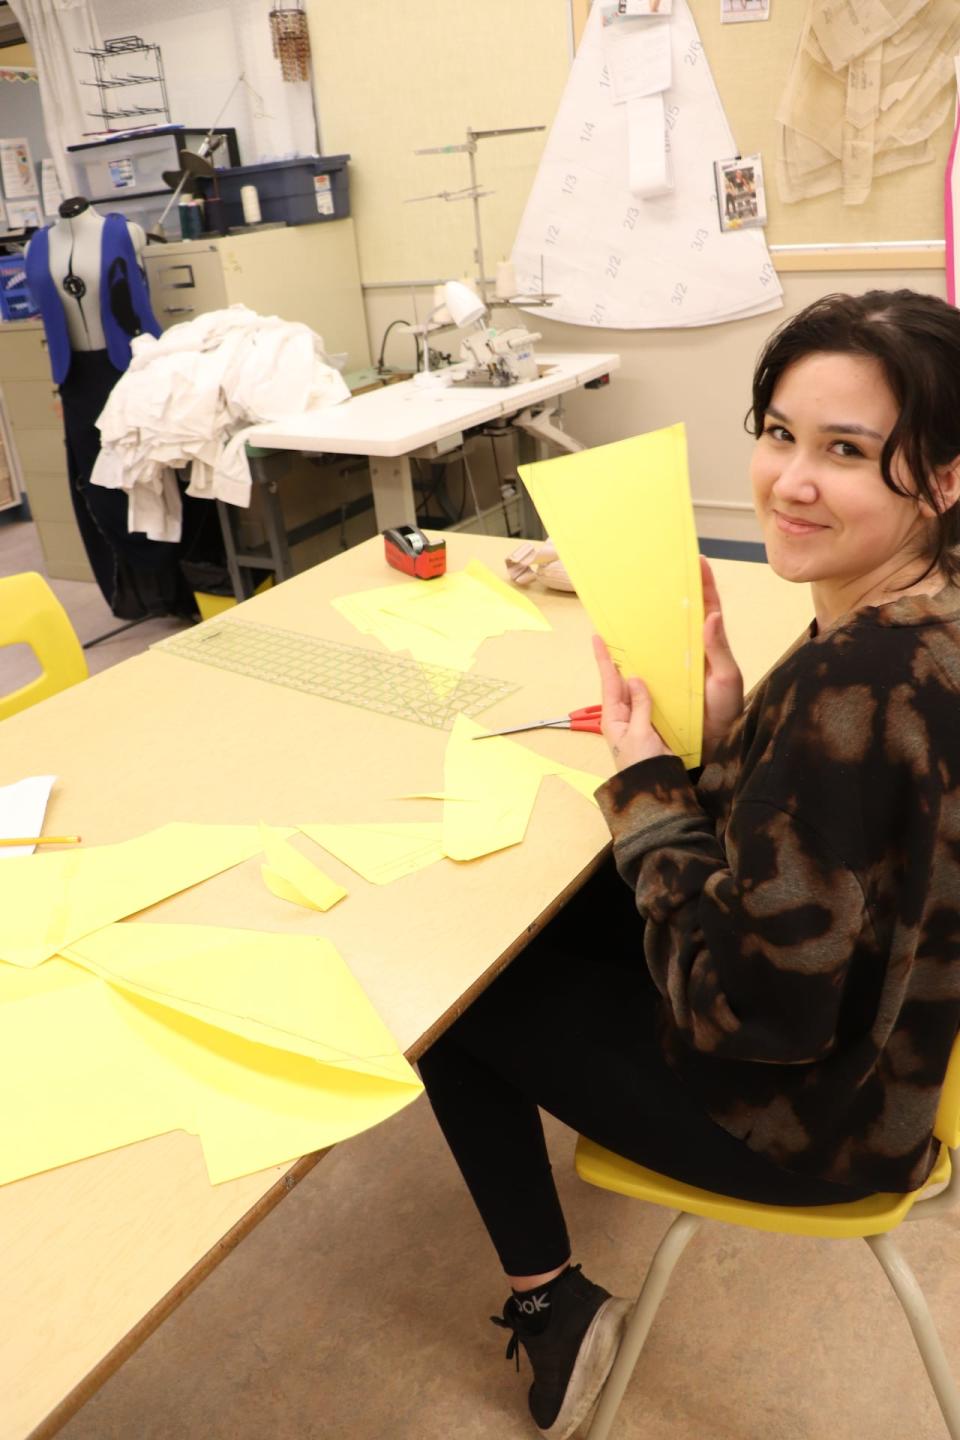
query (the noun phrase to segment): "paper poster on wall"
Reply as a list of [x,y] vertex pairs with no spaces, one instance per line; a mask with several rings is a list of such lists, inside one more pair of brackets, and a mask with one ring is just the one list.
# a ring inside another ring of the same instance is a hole
[[2,177],[3,191],[8,201],[38,195],[37,183],[29,141],[24,137],[13,138],[0,139],[0,177]]
[[[738,149],[723,110],[687,0],[675,0],[668,21],[611,21],[652,27],[647,43],[659,44],[658,27],[665,22],[670,38],[669,86],[655,95],[635,96],[619,104],[606,58],[602,7],[594,4],[540,163],[512,253],[520,294],[556,294],[558,298],[536,312],[567,323],[596,327],[635,329],[701,326],[762,313],[782,306],[782,291],[762,233],[754,228],[723,234],[718,217],[713,162],[736,154]],[[630,58],[632,74],[643,69],[636,56]],[[642,32],[630,45],[644,44]]]
[[55,216],[64,198],[53,160],[48,157],[41,160],[41,191],[43,211],[45,216]]
[[721,0],[721,23],[731,23],[768,20],[770,11],[770,0]]
[[18,231],[28,228],[39,228],[43,223],[39,198],[19,200],[11,200],[7,202],[7,227],[9,231]]

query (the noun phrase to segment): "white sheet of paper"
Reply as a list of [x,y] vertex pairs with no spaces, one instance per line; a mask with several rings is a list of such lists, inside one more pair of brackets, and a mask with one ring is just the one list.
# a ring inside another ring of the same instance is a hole
[[512,252],[520,294],[538,294],[543,273],[543,290],[560,298],[534,313],[536,318],[604,328],[674,328],[712,324],[772,310],[782,305],[782,290],[761,230],[721,233],[712,170],[714,159],[738,153],[687,0],[675,0],[670,21],[672,80],[662,99],[674,189],[660,196],[641,201],[629,187],[628,111],[632,103],[617,104],[603,49],[601,8],[594,4],[544,150]]
[[611,77],[615,100],[619,103],[630,99],[658,94],[668,89],[671,83],[670,19],[628,20],[604,26],[602,31],[603,55]]
[[48,157],[41,160],[41,189],[43,208],[45,216],[57,216],[58,208],[64,198],[53,160]]
[[632,194],[644,200],[659,196],[672,189],[672,175],[666,143],[666,130],[662,95],[656,94],[648,97],[631,99],[626,103],[628,130],[629,187]]
[[[57,776],[46,775],[28,778],[0,788],[0,839],[41,835],[49,796]],[[35,846],[8,847],[0,846],[0,861],[6,857],[27,855],[33,853]]]
[[12,200],[7,200],[7,219],[8,227],[11,231],[23,229],[29,226],[38,227],[42,224],[41,208],[39,198]]

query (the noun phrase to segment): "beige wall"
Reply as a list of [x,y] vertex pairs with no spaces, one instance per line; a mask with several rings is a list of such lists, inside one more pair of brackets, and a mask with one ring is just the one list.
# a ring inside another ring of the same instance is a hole
[[[571,28],[586,16],[586,0],[407,0],[399,7],[391,0],[308,0],[324,149],[352,152],[351,184],[372,353],[376,357],[385,327],[394,318],[414,318],[410,286],[382,284],[457,276],[471,266],[472,228],[467,206],[436,202],[404,206],[403,196],[467,184],[464,156],[410,157],[413,147],[459,139],[464,128],[529,123],[551,118],[568,75]],[[756,540],[746,478],[750,441],[742,429],[754,359],[765,337],[789,313],[827,291],[907,286],[944,294],[944,270],[900,260],[901,269],[796,269],[775,253],[785,293],[785,309],[753,319],[689,331],[615,331],[565,326],[531,314],[525,322],[544,333],[543,348],[618,351],[623,365],[608,389],[572,396],[567,403],[568,428],[594,445],[681,420],[687,424],[698,528],[703,536]],[[776,0],[769,22],[721,27],[718,0],[690,0],[735,137],[743,153],[761,150],[772,174],[777,134],[773,119],[805,9],[804,0]],[[845,208],[836,195],[788,208],[772,197],[768,239],[772,245],[942,239],[942,172],[948,126],[938,137],[938,162],[882,180],[866,206]],[[510,248],[540,153],[541,137],[488,142],[481,149],[481,179],[499,192],[494,200],[482,201],[487,273]],[[398,329],[390,337],[386,359],[395,364],[409,363],[413,345]],[[430,306],[428,294],[415,292],[419,320]],[[454,334],[437,338],[444,350],[457,345]]]

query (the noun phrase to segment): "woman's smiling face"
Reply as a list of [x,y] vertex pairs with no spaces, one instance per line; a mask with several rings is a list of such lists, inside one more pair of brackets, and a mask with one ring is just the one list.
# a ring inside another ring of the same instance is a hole
[[880,463],[882,449],[898,418],[898,407],[878,360],[844,353],[812,353],[785,369],[773,391],[753,453],[751,472],[754,500],[770,565],[783,579],[816,584],[837,614],[864,601],[904,571],[924,553],[927,523],[915,499],[894,493],[883,481]]

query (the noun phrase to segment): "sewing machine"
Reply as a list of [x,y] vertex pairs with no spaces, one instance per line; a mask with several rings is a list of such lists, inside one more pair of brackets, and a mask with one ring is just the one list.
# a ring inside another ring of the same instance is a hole
[[477,329],[462,340],[459,359],[470,367],[465,376],[458,375],[453,383],[474,386],[481,385],[506,386],[538,378],[539,373],[533,344],[542,338],[541,333],[528,331],[523,325],[501,330],[490,326]]

